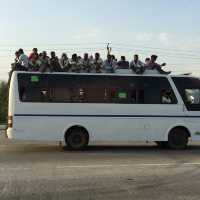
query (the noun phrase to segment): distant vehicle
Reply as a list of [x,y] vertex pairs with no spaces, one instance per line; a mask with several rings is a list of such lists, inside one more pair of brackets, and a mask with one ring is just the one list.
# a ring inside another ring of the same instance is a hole
[[186,149],[189,139],[196,141],[200,141],[200,79],[190,76],[183,75],[179,76],[153,75],[115,74],[84,74],[62,73],[44,73],[14,72],[11,79],[9,97],[9,110],[7,135],[9,139],[41,140],[64,141],[68,148],[75,150],[80,150],[86,148],[90,142],[106,141],[107,142],[144,141],[154,141],[161,146],[167,146],[173,149]]

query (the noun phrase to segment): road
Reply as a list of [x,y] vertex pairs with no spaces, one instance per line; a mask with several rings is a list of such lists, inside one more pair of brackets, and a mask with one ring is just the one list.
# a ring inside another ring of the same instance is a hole
[[56,199],[94,200],[103,199],[150,199],[148,200],[163,199],[176,200],[183,199],[200,200],[200,145],[192,144],[187,151],[180,151],[160,150],[153,144],[128,144],[125,146],[116,145],[112,146],[104,145],[91,146],[88,150],[81,152],[69,152],[65,151],[55,143],[48,143],[15,142],[0,138],[0,200],[9,199],[36,200],[43,199],[47,200]]

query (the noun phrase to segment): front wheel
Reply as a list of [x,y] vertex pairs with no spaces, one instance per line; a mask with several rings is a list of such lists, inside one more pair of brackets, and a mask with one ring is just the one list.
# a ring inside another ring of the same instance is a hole
[[73,129],[69,132],[65,138],[65,139],[68,149],[73,150],[81,150],[85,149],[88,146],[89,140],[88,134],[84,129],[80,128],[75,128]]
[[187,132],[185,130],[178,128],[173,129],[169,134],[168,139],[168,145],[170,149],[181,150],[186,149],[188,144],[189,138]]

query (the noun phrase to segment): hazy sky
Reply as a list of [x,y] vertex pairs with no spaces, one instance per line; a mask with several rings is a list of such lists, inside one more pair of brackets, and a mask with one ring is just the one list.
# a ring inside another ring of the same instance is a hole
[[193,71],[200,76],[200,1],[198,0],[101,0],[78,0],[74,1],[68,0],[60,0],[56,1],[44,0],[0,0],[0,79],[7,79],[7,72],[10,67],[10,63],[14,58],[13,53],[20,47],[24,48],[28,55],[33,47],[37,47],[41,50],[57,50],[58,55],[65,50],[70,57],[72,52],[77,52],[81,54],[86,51],[90,53],[100,51],[103,58],[105,54],[105,44],[108,42],[112,43],[113,49],[113,54],[120,55],[126,55],[129,60],[135,52],[141,55],[142,61],[146,57],[154,53],[159,54],[159,62],[168,62],[168,69],[178,72]]

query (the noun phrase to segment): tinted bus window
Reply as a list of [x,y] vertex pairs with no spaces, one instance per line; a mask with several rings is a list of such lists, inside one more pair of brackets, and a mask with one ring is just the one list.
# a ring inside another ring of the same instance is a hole
[[162,91],[165,90],[169,92],[170,103],[177,103],[175,96],[167,79],[159,77],[120,76],[92,75],[86,75],[46,74],[18,74],[19,92],[20,100],[26,102],[38,102],[61,103],[103,103],[126,104],[162,104]]
[[39,75],[35,74],[18,74],[18,80],[19,96],[20,100],[24,102],[48,102],[49,100],[49,92],[48,87],[47,76],[44,74]]
[[196,78],[186,77],[174,77],[173,80],[184,102],[186,106],[189,111],[200,111],[200,79]]
[[136,95],[138,86],[138,78],[136,77],[118,76],[109,76],[107,80],[107,91],[108,101],[111,103],[117,103],[128,104],[137,103]]
[[105,79],[107,78],[102,76],[98,76],[66,75],[50,75],[49,78],[49,86],[51,93],[52,102],[60,102],[81,103],[101,103],[105,102],[106,98],[106,84]]
[[163,102],[163,95],[164,95],[169,98],[168,104],[176,104],[177,102],[177,100],[167,78],[163,77],[141,77],[139,86],[140,85],[138,89],[140,90],[140,102],[138,103],[151,104],[164,104],[167,102]]

